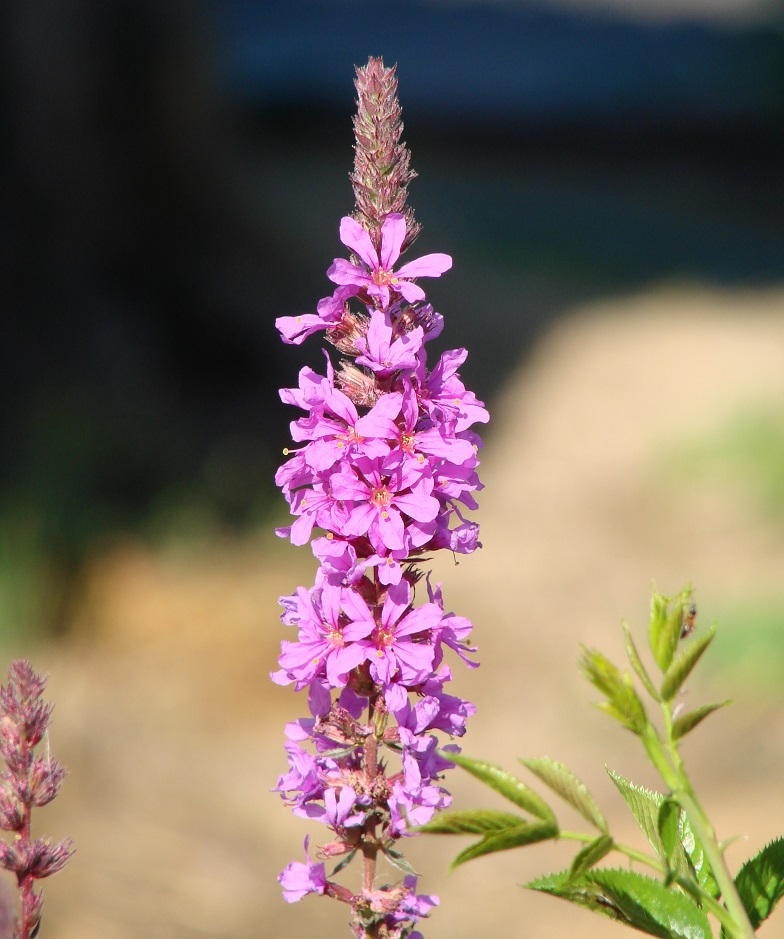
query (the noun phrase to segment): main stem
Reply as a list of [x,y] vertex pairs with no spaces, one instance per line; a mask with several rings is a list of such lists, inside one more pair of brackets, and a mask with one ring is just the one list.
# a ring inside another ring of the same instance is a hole
[[672,792],[673,797],[681,807],[704,851],[721,894],[722,900],[733,921],[732,925],[724,924],[732,939],[754,939],[755,933],[719,846],[713,827],[698,800],[687,774],[672,733],[672,717],[668,703],[662,702],[667,734],[667,755],[659,739],[644,741],[646,749]]

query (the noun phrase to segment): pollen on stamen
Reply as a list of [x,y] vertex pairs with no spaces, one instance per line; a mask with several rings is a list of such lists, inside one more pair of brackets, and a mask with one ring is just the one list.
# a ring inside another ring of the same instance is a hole
[[327,540],[334,540],[334,534],[331,532],[327,532],[326,536]]
[[387,519],[389,516],[388,517],[388,512],[385,510],[383,510],[380,514],[383,519]]
[[307,503],[306,499],[304,497],[300,502],[300,507],[302,508],[306,507]]

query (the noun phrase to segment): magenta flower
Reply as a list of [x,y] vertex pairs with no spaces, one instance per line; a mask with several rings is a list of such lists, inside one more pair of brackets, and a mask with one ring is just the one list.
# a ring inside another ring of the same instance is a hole
[[345,460],[355,454],[360,454],[373,459],[386,456],[390,450],[389,439],[395,439],[397,428],[394,421],[400,411],[402,396],[398,393],[383,394],[367,414],[360,416],[353,402],[342,392],[336,389],[325,387],[320,409],[313,411],[309,417],[291,423],[292,438],[298,442],[310,440],[305,452],[305,462],[318,472],[327,470],[340,460]]
[[323,894],[326,888],[327,883],[324,863],[312,863],[308,853],[309,838],[305,837],[304,844],[306,863],[292,862],[278,875],[278,881],[283,889],[283,899],[289,903],[297,902],[310,893]]
[[374,623],[373,614],[364,599],[354,592],[345,598],[345,612],[363,629],[366,623],[375,626],[372,637],[363,640],[359,644],[364,648],[372,677],[381,685],[388,685],[393,679],[405,685],[416,685],[431,675],[435,648],[428,634],[436,629],[444,612],[433,602],[410,610],[410,587],[404,579],[398,585],[389,585],[378,622]]
[[425,292],[410,280],[420,276],[437,277],[452,267],[452,260],[449,255],[437,253],[427,255],[406,264],[396,272],[392,269],[400,255],[406,232],[406,221],[401,213],[390,213],[385,219],[381,228],[381,246],[379,252],[375,249],[368,233],[359,223],[349,216],[342,218],[340,226],[340,241],[358,256],[363,263],[359,265],[337,258],[326,274],[336,284],[364,288],[368,295],[376,300],[381,308],[389,307],[391,290],[396,292],[409,302],[424,300]]
[[386,377],[397,371],[405,369],[414,369],[418,363],[417,355],[424,341],[422,327],[417,327],[397,339],[393,339],[394,333],[388,312],[374,310],[365,338],[358,339],[357,346],[360,353],[356,360],[357,364],[367,366],[380,377]]
[[343,318],[346,307],[346,300],[357,294],[358,288],[350,286],[344,286],[337,289],[332,296],[324,298],[317,304],[317,314],[302,314],[295,316],[286,316],[277,318],[275,324],[284,342],[293,345],[299,345],[309,336],[318,331],[337,326]]
[[[345,535],[358,536],[367,534],[376,551],[395,551],[406,546],[406,534],[411,544],[420,545],[429,539],[435,530],[435,519],[440,508],[438,500],[432,496],[433,482],[419,467],[403,466],[394,468],[390,473],[384,473],[378,462],[360,456],[352,466],[346,466],[331,478],[331,490],[334,498],[351,504],[342,530]],[[406,524],[403,513],[415,522]]]
[[297,642],[283,642],[279,663],[281,671],[273,674],[273,680],[281,685],[295,681],[298,689],[307,686],[318,676],[325,676],[330,687],[336,688],[345,686],[347,674],[365,659],[364,649],[357,641],[369,635],[373,627],[372,617],[366,622],[347,621],[341,614],[341,599],[345,589],[325,583],[319,593],[298,588],[297,595],[299,638]]

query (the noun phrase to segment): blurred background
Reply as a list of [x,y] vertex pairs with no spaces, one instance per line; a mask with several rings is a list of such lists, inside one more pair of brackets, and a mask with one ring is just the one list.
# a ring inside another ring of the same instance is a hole
[[[484,668],[458,674],[454,692],[480,705],[465,751],[500,761],[548,752],[591,781],[611,817],[614,796],[602,766],[646,774],[635,762],[618,765],[623,737],[583,706],[593,698],[573,668],[580,641],[621,656],[620,616],[643,628],[652,578],[668,594],[693,581],[702,622],[722,625],[704,675],[689,691],[700,704],[711,694],[739,702],[701,730],[689,753],[723,836],[741,835],[735,865],[784,827],[773,785],[784,769],[784,634],[784,7],[774,0],[406,0],[385,4],[354,0],[8,1],[0,13],[0,272],[5,328],[0,355],[0,659],[24,654],[49,673],[56,709],[51,748],[73,771],[56,804],[39,816],[40,831],[74,835],[79,854],[48,888],[43,932],[54,939],[73,937],[262,937],[278,930],[347,933],[342,909],[314,900],[286,908],[274,876],[300,849],[306,830],[268,791],[285,767],[282,728],[307,706],[268,681],[282,634],[275,598],[312,579],[313,559],[269,534],[287,516],[272,483],[291,419],[276,396],[305,363],[321,363],[320,342],[287,348],[276,337],[275,316],[308,311],[332,289],[323,272],[339,253],[338,219],[351,211],[353,76],[371,54],[397,66],[407,142],[418,174],[409,198],[424,229],[412,255],[448,251],[455,268],[427,289],[447,323],[438,348],[469,348],[463,379],[491,408],[483,465],[483,551],[460,562],[435,561],[448,606],[473,619]],[[422,841],[411,848],[442,906],[424,930],[429,938],[474,936],[478,924],[499,934],[551,939],[572,928],[598,938],[622,930],[514,887],[549,866],[515,853],[446,875],[447,862],[463,843]],[[485,797],[459,777],[450,785],[463,808]]]

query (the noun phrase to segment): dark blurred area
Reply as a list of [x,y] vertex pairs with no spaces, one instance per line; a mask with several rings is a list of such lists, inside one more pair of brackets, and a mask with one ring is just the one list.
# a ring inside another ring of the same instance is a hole
[[525,4],[292,0],[284,4],[241,0],[113,0],[7,0],[0,14],[2,220],[0,254],[5,330],[0,350],[0,619],[4,629],[66,622],[69,585],[87,552],[122,531],[145,537],[192,536],[257,525],[276,505],[272,481],[291,417],[278,402],[277,387],[295,384],[299,367],[322,360],[317,341],[294,351],[277,340],[274,317],[309,310],[332,289],[323,272],[342,249],[337,237],[339,218],[351,211],[353,68],[374,54],[397,64],[407,139],[419,178],[410,199],[425,230],[411,256],[437,250],[455,255],[455,269],[428,293],[447,320],[443,343],[470,348],[465,380],[489,401],[544,328],[574,303],[675,279],[756,286],[784,280],[784,130],[784,20],[775,10],[750,22],[646,21]]

